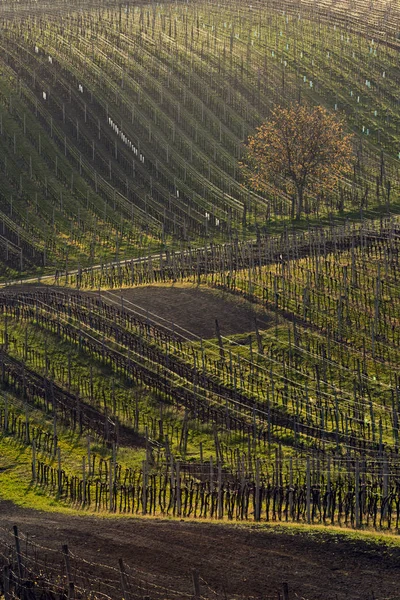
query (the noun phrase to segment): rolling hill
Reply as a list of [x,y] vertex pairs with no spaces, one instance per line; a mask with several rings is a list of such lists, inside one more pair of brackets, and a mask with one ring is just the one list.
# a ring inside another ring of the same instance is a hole
[[398,83],[396,9],[382,2],[366,25],[362,11],[341,4],[317,8],[306,2],[236,4],[232,2],[147,5],[130,3],[85,5],[60,2],[52,7],[39,3],[3,3],[0,8],[3,21],[1,40],[1,218],[2,276],[6,278],[16,274],[77,267],[155,252],[162,248],[253,236],[275,223],[288,220],[290,200],[283,191],[257,195],[242,184],[239,164],[247,137],[267,117],[272,107],[298,101],[324,105],[347,116],[348,128],[356,132],[354,177],[342,183],[336,194],[310,202],[308,219],[396,204],[398,192]]
[[[75,597],[66,549],[62,571],[55,548],[41,547],[52,525],[87,546],[87,562],[72,556],[80,598],[116,598],[214,597],[258,592],[260,580],[270,598],[295,597],[329,600],[376,597],[395,599],[400,509],[399,427],[400,418],[399,349],[400,300],[399,135],[399,8],[394,2],[287,0],[153,3],[7,1],[0,3],[0,506],[8,526],[16,514],[39,538],[21,550],[14,530],[15,558],[9,556],[9,531],[0,527],[0,582],[8,598],[40,598]],[[301,221],[290,220],[291,199],[283,187],[259,194],[245,186],[240,167],[247,139],[275,107],[296,102],[323,106],[343,116],[354,137],[353,172],[332,192],[311,197]],[[213,555],[211,586],[192,572],[193,596],[180,565],[208,567],[202,553]],[[132,547],[145,570],[146,582],[115,559],[115,551],[126,557]],[[164,562],[154,559],[158,526],[165,528]],[[31,509],[58,514],[42,529]],[[227,585],[218,580],[218,569],[231,574]],[[171,550],[177,564],[167,574]],[[103,565],[95,561],[100,539]],[[144,536],[125,544],[123,535]],[[266,576],[254,580],[262,563]],[[290,559],[297,571],[286,573]],[[243,573],[233,567],[244,560]]]

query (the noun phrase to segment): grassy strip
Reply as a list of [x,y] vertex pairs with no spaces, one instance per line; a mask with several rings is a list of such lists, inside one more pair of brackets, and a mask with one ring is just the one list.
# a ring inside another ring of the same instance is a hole
[[255,535],[259,534],[278,533],[285,535],[299,535],[308,537],[317,543],[323,543],[327,541],[359,543],[366,543],[372,548],[382,546],[388,551],[400,548],[400,537],[396,533],[379,530],[366,529],[356,531],[350,528],[327,525],[307,525],[299,523],[270,523],[238,522],[233,523],[227,520],[196,519],[177,517],[130,515],[125,515],[118,513],[96,512],[91,508],[76,508],[67,503],[56,498],[48,493],[45,488],[33,485],[28,474],[30,469],[31,451],[14,442],[11,438],[0,437],[0,499],[13,502],[17,506],[42,512],[63,514],[73,516],[89,516],[105,519],[138,519],[142,520],[183,522],[197,524],[200,528],[203,523],[211,524],[217,527],[229,527],[237,530],[244,529],[253,531]]

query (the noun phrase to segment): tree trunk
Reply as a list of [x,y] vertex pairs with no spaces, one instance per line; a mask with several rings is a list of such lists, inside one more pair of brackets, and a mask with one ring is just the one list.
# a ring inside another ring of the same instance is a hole
[[290,218],[293,220],[295,217],[295,209],[297,205],[297,194],[293,194],[292,196],[292,200],[290,212]]
[[298,187],[300,188],[297,188],[296,209],[296,220],[299,220],[303,211],[303,187]]

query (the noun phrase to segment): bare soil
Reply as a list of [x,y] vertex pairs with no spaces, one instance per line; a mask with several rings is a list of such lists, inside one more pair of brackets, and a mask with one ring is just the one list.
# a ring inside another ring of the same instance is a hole
[[[108,299],[112,304],[120,304],[121,295],[125,303],[125,308],[135,310],[139,307],[139,312],[143,317],[148,312],[150,319],[154,315],[162,318],[157,322],[169,328],[176,325],[186,330],[188,338],[200,337],[207,339],[216,337],[216,319],[223,336],[255,332],[255,319],[260,330],[267,329],[274,323],[270,313],[257,306],[253,306],[250,302],[239,296],[220,290],[188,285],[181,286],[167,285],[151,285],[102,292],[103,301]],[[52,289],[42,285],[33,284],[31,285],[12,286],[6,289],[12,292],[32,292]],[[55,290],[59,289],[63,293],[74,293],[74,289],[51,287]],[[81,291],[79,293],[98,296],[96,292]]]
[[[282,582],[288,582],[291,600],[299,599],[316,600],[399,600],[400,549],[347,538],[342,535],[326,534],[287,533],[284,528],[246,527],[233,525],[151,519],[103,519],[89,516],[73,517],[60,514],[50,514],[19,508],[8,502],[0,501],[0,536],[4,535],[1,528],[10,529],[14,523],[38,543],[49,547],[60,548],[61,544],[68,543],[71,551],[89,561],[117,567],[119,558],[132,567],[140,569],[149,580],[176,590],[191,592],[190,570],[197,567],[201,576],[215,590],[228,594],[238,594],[260,598],[282,591]],[[95,574],[101,577],[101,567]]]
[[227,336],[255,331],[255,318],[257,318],[258,327],[263,330],[271,325],[271,320],[266,313],[262,314],[254,309],[249,302],[232,295],[203,287],[147,286],[121,290],[124,299],[137,305],[143,309],[160,316],[171,324],[175,324],[204,339],[216,337],[216,326],[215,322],[217,319],[222,336]]

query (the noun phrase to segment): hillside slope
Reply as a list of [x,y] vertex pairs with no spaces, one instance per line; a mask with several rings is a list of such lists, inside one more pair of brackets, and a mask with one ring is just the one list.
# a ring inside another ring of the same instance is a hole
[[242,184],[239,166],[244,142],[275,105],[296,101],[320,103],[347,115],[349,129],[356,131],[356,164],[351,182],[344,182],[336,195],[314,199],[308,208],[310,217],[376,205],[390,206],[397,198],[398,113],[397,91],[398,83],[396,12],[390,3],[381,2],[376,12],[364,23],[362,10],[335,3],[316,9],[313,3],[269,2],[238,5],[231,1],[213,6],[207,3],[148,5],[122,4],[116,6],[60,2],[51,8],[45,2],[2,4],[0,13],[3,23],[0,45],[0,102],[1,106],[0,169],[0,276],[9,277],[13,274],[86,265],[156,251],[165,244],[196,243],[253,234],[272,220],[288,218],[291,203],[284,191],[258,196]]

